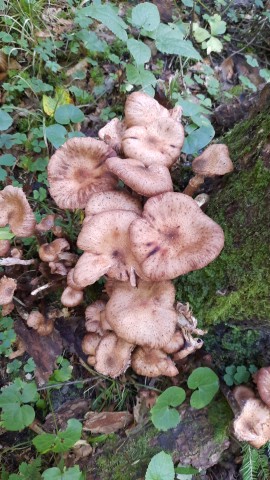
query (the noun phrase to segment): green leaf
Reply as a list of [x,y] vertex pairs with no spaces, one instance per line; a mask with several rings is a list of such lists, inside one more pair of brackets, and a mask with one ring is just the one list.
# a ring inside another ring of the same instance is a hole
[[127,40],[127,46],[137,65],[142,65],[150,61],[151,55],[151,51],[149,47],[144,43],[141,41],[132,38]]
[[28,373],[32,373],[35,370],[36,366],[35,362],[34,362],[33,358],[29,358],[26,364],[24,365],[23,370]]
[[193,7],[193,0],[182,0],[182,2],[185,6],[189,7]]
[[66,125],[70,123],[77,123],[82,122],[85,118],[85,117],[82,111],[77,107],[73,105],[69,104],[65,105],[62,105],[57,108],[54,114],[55,121],[59,123],[59,124]]
[[48,127],[46,127],[46,135],[48,139],[52,144],[55,148],[59,148],[64,142],[65,144],[67,131],[64,126],[57,124],[55,124]]
[[236,372],[234,376],[234,380],[236,384],[238,384],[247,383],[250,378],[250,373],[245,366],[238,366]]
[[221,21],[221,16],[217,14],[215,14],[207,19],[210,26],[211,34],[215,36],[218,35],[225,33],[226,29],[226,22],[222,20]]
[[137,68],[133,65],[127,65],[126,68],[127,78],[128,82],[132,84],[133,85],[137,85],[142,86],[145,90],[145,87],[150,86],[154,86],[156,83],[156,79],[153,73],[147,70],[144,70],[142,66]]
[[68,420],[66,431],[60,432],[56,434],[49,434],[47,433],[38,435],[33,439],[33,443],[38,451],[43,454],[51,451],[57,453],[66,452],[80,439],[82,430],[82,424],[78,420],[74,419]]
[[9,240],[13,238],[14,238],[15,235],[11,232],[10,233],[9,227],[4,227],[0,228],[0,240]]
[[67,469],[62,473],[60,469],[56,467],[50,468],[43,472],[42,477],[43,480],[83,480],[84,477],[80,470],[78,466],[77,466],[72,467]]
[[105,51],[107,45],[106,42],[105,42],[98,38],[98,37],[95,32],[90,31],[85,29],[84,29],[76,33],[76,38],[82,41],[85,48],[91,52],[101,52],[101,53]]
[[83,15],[89,16],[101,22],[113,33],[120,39],[125,42],[127,41],[127,34],[125,30],[127,28],[127,24],[116,14],[114,9],[111,5],[107,4],[99,5],[95,4],[84,8],[80,9],[80,14]]
[[0,165],[5,166],[13,166],[16,161],[16,159],[13,155],[9,154],[5,154],[0,156]]
[[197,153],[209,143],[213,138],[215,134],[215,131],[211,124],[207,124],[209,125],[204,125],[199,128],[195,130],[186,138],[183,146],[182,151],[187,154],[193,154]]
[[260,76],[264,78],[266,81],[267,83],[270,79],[270,70],[268,69],[260,69],[259,72]]
[[133,26],[137,27],[150,32],[156,30],[160,22],[160,17],[159,12],[157,6],[149,2],[145,2],[137,5],[132,9],[131,20]]
[[217,376],[214,371],[207,367],[199,367],[192,372],[188,379],[187,383],[189,388],[193,390],[197,389],[191,396],[190,403],[192,407],[198,409],[203,408],[210,403],[213,398],[219,389],[219,381]]
[[35,417],[35,412],[33,408],[29,405],[24,405],[20,406],[18,403],[14,403],[6,406],[2,413],[2,417],[3,425],[7,430],[12,431],[16,431],[21,430],[30,425],[34,421]]
[[37,388],[36,384],[33,382],[30,383],[22,382],[22,389],[21,396],[21,400],[23,403],[27,403],[36,401],[38,399],[38,395]]
[[193,467],[189,466],[184,466],[178,465],[175,469],[175,473],[180,474],[188,474],[190,475],[199,473],[199,471]]
[[201,43],[211,36],[209,32],[205,29],[200,27],[199,26],[195,28],[195,24],[194,27],[194,36],[197,42]]
[[249,79],[249,78],[242,75],[240,75],[239,78],[242,84],[246,87],[255,92],[256,90],[257,92],[257,88]]
[[163,451],[154,456],[151,460],[148,466],[146,473],[145,480],[174,480],[175,477],[174,466],[171,456]]
[[247,61],[247,63],[253,67],[259,67],[259,65],[257,59],[250,55],[246,54],[245,57]]
[[156,46],[158,50],[162,53],[178,55],[199,60],[201,59],[199,52],[195,49],[190,41],[183,39],[183,33],[175,26],[170,26],[161,24],[158,29],[156,33]]
[[22,362],[16,359],[10,363],[8,363],[6,370],[8,374],[13,373],[14,373],[18,372],[21,366],[22,366]]
[[12,125],[13,121],[12,117],[2,109],[0,109],[0,131],[2,131],[6,130]]
[[202,48],[207,49],[207,54],[209,54],[213,51],[214,52],[221,52],[223,48],[223,46],[221,42],[218,38],[211,36],[210,39],[205,42],[202,43]]
[[184,389],[180,387],[173,386],[168,388],[157,398],[156,405],[161,406],[169,406],[176,407],[182,404],[186,398],[186,394]]
[[177,410],[173,408],[169,408],[168,406],[159,406],[155,405],[151,410],[151,418],[152,422],[157,429],[162,431],[166,431],[172,428],[175,428],[179,423],[181,418]]
[[223,376],[224,382],[225,380],[226,385],[231,386],[235,383],[234,382],[233,378],[230,374],[226,374]]

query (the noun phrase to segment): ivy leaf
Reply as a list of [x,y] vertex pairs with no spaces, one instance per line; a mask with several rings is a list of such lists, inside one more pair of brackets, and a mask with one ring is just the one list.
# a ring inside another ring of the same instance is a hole
[[151,55],[151,51],[149,47],[144,43],[142,41],[136,40],[132,38],[133,39],[128,39],[127,44],[127,46],[137,65],[142,65],[150,61]]
[[148,466],[146,473],[145,480],[174,480],[175,476],[174,465],[171,456],[163,451],[154,456],[151,460]]
[[197,389],[191,396],[190,403],[192,407],[198,409],[203,408],[210,403],[213,398],[219,389],[219,381],[217,376],[214,371],[207,367],[199,367],[192,372],[188,379],[187,383],[189,388],[193,390]]
[[218,35],[225,33],[226,29],[226,22],[222,20],[221,21],[221,16],[217,14],[215,14],[207,19],[210,26],[211,34],[215,36]]
[[89,16],[97,20],[102,23],[113,33],[122,41],[126,42],[128,38],[126,33],[127,25],[117,14],[112,6],[108,4],[104,4],[96,5],[98,4],[93,4],[89,6],[81,9],[80,12],[81,15]]
[[150,32],[156,30],[160,22],[160,15],[157,6],[149,2],[145,2],[137,5],[132,9],[131,20],[132,25],[136,27]]
[[0,131],[2,131],[6,130],[12,125],[13,121],[12,117],[2,109],[0,109]]
[[48,139],[52,144],[55,148],[58,148],[65,143],[66,139],[67,130],[62,125],[56,124],[54,124],[46,128],[46,135]]

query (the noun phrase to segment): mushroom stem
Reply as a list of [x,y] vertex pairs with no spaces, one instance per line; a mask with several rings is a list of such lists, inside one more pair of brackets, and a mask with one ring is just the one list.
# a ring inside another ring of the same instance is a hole
[[188,184],[184,190],[183,193],[190,196],[193,196],[194,194],[199,188],[204,181],[204,176],[203,176],[196,174],[195,175],[195,176],[190,179]]
[[209,203],[210,199],[209,195],[205,193],[204,193],[197,195],[194,200],[195,200],[200,208],[204,211],[204,209],[207,205]]
[[25,260],[17,258],[7,257],[9,258],[4,258],[0,259],[0,266],[4,266],[21,265],[30,265],[35,263],[35,259]]

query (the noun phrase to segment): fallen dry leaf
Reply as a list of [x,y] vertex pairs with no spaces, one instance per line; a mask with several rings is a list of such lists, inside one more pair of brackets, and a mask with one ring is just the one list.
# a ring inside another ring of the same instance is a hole
[[99,413],[90,411],[86,414],[84,423],[83,424],[83,430],[87,431],[91,431],[91,433],[102,433],[107,434],[116,432],[121,429],[126,427],[132,423],[133,419],[133,415],[126,411],[122,412],[103,412]]

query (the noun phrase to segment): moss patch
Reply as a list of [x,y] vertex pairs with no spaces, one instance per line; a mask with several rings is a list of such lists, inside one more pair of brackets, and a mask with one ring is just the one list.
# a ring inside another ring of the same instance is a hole
[[212,196],[207,214],[223,227],[225,235],[225,247],[219,258],[205,268],[179,278],[176,283],[177,287],[177,298],[182,301],[188,301],[192,306],[194,313],[202,322],[208,326],[223,322],[250,320],[257,320],[270,321],[270,257],[269,253],[270,197],[270,172],[266,167],[260,153],[270,137],[270,116],[268,111],[235,127],[223,140],[229,147],[232,158],[235,164],[235,172],[227,177],[222,189]]

